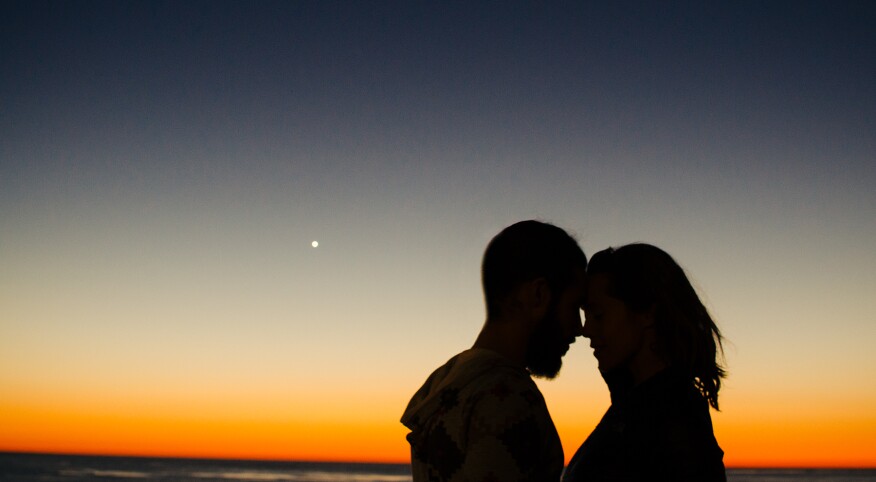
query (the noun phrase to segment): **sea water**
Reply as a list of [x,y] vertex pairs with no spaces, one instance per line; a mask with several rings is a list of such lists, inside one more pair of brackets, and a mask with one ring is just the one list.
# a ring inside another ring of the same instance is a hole
[[[0,482],[11,482],[284,482],[288,481],[311,482],[401,482],[412,481],[408,464],[379,464],[251,461],[161,458],[79,456],[0,453]],[[729,482],[853,482],[876,481],[876,470],[778,469],[728,469],[727,474]]]

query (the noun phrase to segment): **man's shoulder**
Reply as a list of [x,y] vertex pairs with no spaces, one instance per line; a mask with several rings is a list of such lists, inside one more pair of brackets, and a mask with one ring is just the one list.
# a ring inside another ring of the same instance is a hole
[[426,382],[411,400],[401,422],[410,427],[417,426],[426,419],[453,419],[459,415],[459,422],[483,415],[495,421],[520,419],[527,416],[541,418],[549,417],[544,400],[537,386],[526,370],[498,354],[484,350],[468,350],[455,356],[432,373]]
[[484,384],[503,382],[517,386],[528,386],[537,389],[528,371],[512,362],[503,356],[491,351],[482,349],[469,349],[454,356],[443,365],[434,370],[428,379],[435,385],[442,385],[472,386],[475,390]]
[[459,376],[459,386],[460,392],[471,398],[492,397],[503,399],[514,396],[522,396],[526,398],[533,398],[533,401],[543,400],[540,391],[528,372],[523,368],[513,364],[498,355],[485,354],[477,359],[462,360],[459,368],[461,372],[468,371],[468,376]]
[[502,367],[497,367],[496,369],[482,374],[476,379],[471,381],[467,386],[469,392],[475,395],[495,397],[501,399],[514,396],[532,397],[537,400],[543,400],[538,386],[526,372]]
[[412,465],[416,480],[491,480],[557,480],[562,469],[562,449],[543,398],[536,385],[526,370],[491,352],[468,351],[455,356],[430,377],[428,398],[420,403],[405,424],[413,430],[408,436],[412,449]]
[[463,395],[468,398],[468,402],[480,411],[492,412],[497,415],[514,413],[527,414],[536,414],[547,410],[544,399],[535,382],[526,374],[515,373],[511,371],[497,370],[496,372],[484,376],[475,383],[469,384]]

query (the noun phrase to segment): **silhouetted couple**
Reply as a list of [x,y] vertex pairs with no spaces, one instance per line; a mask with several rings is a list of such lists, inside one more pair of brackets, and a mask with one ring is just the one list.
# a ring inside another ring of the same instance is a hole
[[[718,409],[718,393],[724,372],[717,361],[722,336],[680,267],[666,252],[648,244],[635,244],[597,252],[589,262],[575,240],[559,227],[536,221],[522,221],[503,230],[487,246],[481,271],[488,318],[471,349],[461,352],[435,371],[413,396],[401,420],[408,428],[414,481],[512,482],[517,481],[672,481],[709,482],[726,480],[721,451],[713,434],[709,406]],[[531,376],[551,379],[559,373],[564,355],[579,334],[589,339],[602,375],[610,389],[611,405],[603,418],[575,454],[564,474],[564,450],[543,398]],[[586,316],[583,325],[579,314],[582,308]]]

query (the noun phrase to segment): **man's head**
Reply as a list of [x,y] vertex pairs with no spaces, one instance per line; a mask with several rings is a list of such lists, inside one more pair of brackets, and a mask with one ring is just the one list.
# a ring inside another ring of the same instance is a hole
[[482,267],[482,280],[487,309],[487,324],[505,320],[514,314],[532,317],[526,356],[527,367],[533,375],[552,378],[559,372],[562,357],[581,330],[580,310],[587,259],[575,240],[561,228],[545,223],[530,220],[519,222],[506,228],[491,241],[485,252]]

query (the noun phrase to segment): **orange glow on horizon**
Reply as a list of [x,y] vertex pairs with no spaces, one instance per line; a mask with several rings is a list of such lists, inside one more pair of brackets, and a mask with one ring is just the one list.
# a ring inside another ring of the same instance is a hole
[[[0,451],[104,455],[382,463],[409,463],[410,449],[405,439],[408,430],[398,422],[409,392],[391,387],[338,386],[300,393],[282,387],[272,391],[194,388],[188,391],[113,392],[109,386],[102,390],[77,391],[74,387],[42,387],[6,383],[15,396],[0,400]],[[712,413],[716,436],[725,454],[726,467],[833,468],[876,468],[876,417],[871,412],[872,399],[865,397],[841,405],[833,395],[809,396],[808,403],[789,406],[784,402],[801,396],[772,397],[764,388],[757,396],[729,392],[722,405],[725,411]],[[564,381],[540,384],[562,440],[567,463],[601,418],[609,402],[605,389],[570,377]],[[394,385],[408,385],[403,380]]]
[[338,417],[338,421],[330,421],[326,415],[308,417],[303,414],[295,418],[259,413],[259,407],[253,407],[253,416],[239,413],[198,415],[151,412],[146,415],[131,415],[114,411],[100,412],[81,408],[33,407],[0,402],[0,451],[48,453],[202,458],[256,459],[263,460],[338,461],[380,463],[404,463],[408,461],[408,447],[404,437],[407,430],[401,425],[378,422],[364,415],[359,418]]
[[[232,418],[205,418],[162,415],[134,416],[26,408],[3,403],[0,407],[0,451],[105,455],[306,461],[385,463],[408,463],[409,448],[405,438],[408,429],[393,420],[374,420],[349,418],[335,422],[306,418],[279,420]],[[717,416],[716,433],[725,452],[725,465],[729,468],[768,468],[876,468],[876,420],[872,419],[863,426],[857,423],[835,423],[795,425],[754,420],[743,423],[725,419],[724,414]],[[587,424],[572,426],[558,424],[565,449],[567,462],[592,428]]]
[[307,461],[338,461],[380,463],[404,463],[408,461],[404,430],[365,424],[336,426],[290,422],[273,424],[233,421],[189,422],[177,420],[139,419],[114,420],[110,417],[74,417],[63,419],[46,419],[37,426],[31,424],[8,427],[0,437],[0,451],[105,455]]
[[716,431],[725,454],[725,465],[732,467],[766,468],[772,467],[843,468],[876,468],[876,420],[871,419],[866,421],[836,421],[811,420],[807,423],[796,422],[735,421],[717,426]]

